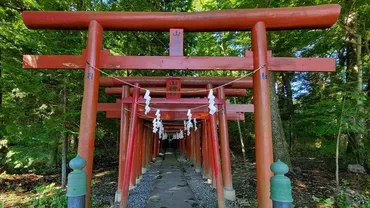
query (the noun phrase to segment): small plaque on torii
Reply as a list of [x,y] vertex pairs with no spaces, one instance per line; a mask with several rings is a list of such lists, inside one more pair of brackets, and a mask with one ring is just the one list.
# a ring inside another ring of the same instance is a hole
[[177,78],[169,78],[171,79],[167,79],[166,84],[166,98],[169,99],[177,99],[181,98],[181,80]]

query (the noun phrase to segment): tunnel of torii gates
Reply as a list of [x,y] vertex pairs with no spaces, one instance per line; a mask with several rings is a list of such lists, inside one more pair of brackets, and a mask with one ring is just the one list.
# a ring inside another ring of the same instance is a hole
[[[151,121],[155,116],[156,109],[160,109],[160,118],[163,122],[164,130],[170,134],[184,128],[183,121],[187,119],[187,110],[192,109],[193,118],[198,118],[198,130],[191,128],[189,137],[184,133],[185,138],[174,141],[181,153],[185,154],[194,164],[197,171],[201,168],[203,176],[210,179],[217,189],[218,207],[225,207],[224,194],[231,199],[234,197],[231,175],[227,126],[227,120],[243,119],[245,112],[254,112],[254,123],[258,206],[263,208],[272,207],[270,197],[270,166],[273,162],[273,152],[268,71],[327,72],[335,72],[335,58],[302,58],[274,57],[267,50],[266,32],[276,30],[311,29],[322,29],[331,27],[337,20],[340,12],[340,6],[336,4],[290,8],[245,9],[187,13],[164,12],[91,12],[27,11],[22,14],[23,22],[29,29],[88,30],[87,48],[79,55],[24,55],[23,60],[24,68],[35,69],[84,69],[84,86],[78,148],[78,155],[87,161],[86,167],[88,190],[86,197],[86,204],[88,208],[90,197],[97,111],[105,111],[108,118],[121,118],[119,162],[119,175],[116,199],[121,201],[121,207],[126,207],[130,185],[134,187],[135,183],[153,158],[159,155],[159,134],[151,132]],[[215,57],[183,56],[183,32],[216,32],[218,31],[251,31],[251,51],[246,51],[244,57]],[[103,30],[131,31],[170,32],[170,45],[169,56],[111,56],[109,50],[103,49]],[[250,70],[252,76],[241,79],[234,77],[100,77],[107,69],[119,70]],[[238,105],[227,103],[224,96],[245,96],[247,88],[253,88],[253,105]],[[98,103],[99,86],[106,87],[105,93],[121,96],[116,103]],[[213,114],[209,113],[207,95],[210,89],[214,90],[216,97],[214,101],[219,111]],[[143,108],[145,101],[141,96],[147,88],[151,91],[150,112],[146,115]]]

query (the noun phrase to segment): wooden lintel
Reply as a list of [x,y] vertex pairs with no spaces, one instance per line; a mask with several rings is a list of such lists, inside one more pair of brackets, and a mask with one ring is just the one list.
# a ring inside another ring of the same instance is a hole
[[[236,113],[253,112],[254,110],[253,104],[232,104],[226,103],[226,108],[228,113]],[[121,111],[121,104],[119,103],[98,103],[97,110],[100,111]],[[184,106],[168,107],[161,106],[155,105],[149,105],[154,108],[158,108],[161,109],[161,112],[187,112],[187,110],[190,107],[186,108],[184,104]],[[192,112],[197,113],[204,112],[208,112],[208,107],[201,107],[203,108],[199,108],[192,110]],[[143,106],[139,107],[139,111],[144,111]]]
[[[170,105],[168,104],[175,105],[190,105],[188,106],[195,105],[205,105],[209,103],[208,98],[182,98],[176,99],[156,98],[151,98],[151,99],[150,103],[155,105],[156,104],[165,104]],[[131,104],[132,102],[132,97],[128,97],[121,100],[121,103],[124,104]],[[215,101],[215,105],[220,105],[225,103],[225,100],[216,98],[213,100]],[[141,97],[140,96],[137,103],[141,104],[145,104],[145,99]]]
[[[117,70],[121,69],[128,70],[210,70],[253,70],[253,59],[248,51],[248,57],[233,57],[181,56],[172,57],[168,56],[109,56],[109,50],[103,50],[101,53],[101,58],[99,68],[102,69],[110,69]],[[331,72],[335,71],[335,58],[302,58],[280,57],[270,57],[268,65],[270,71],[296,71],[319,72]],[[85,61],[85,57],[81,55],[23,55],[23,67],[30,69],[83,69],[87,63]]]
[[[187,112],[161,112],[161,120],[183,120],[187,119]],[[246,119],[244,113],[237,113],[233,112],[235,113],[230,113],[227,115],[227,119],[230,120],[242,120]],[[106,118],[120,118],[121,112],[119,111],[106,111]],[[143,112],[141,112],[137,115],[141,118],[148,119],[153,119],[155,116],[155,112],[151,112],[146,115],[145,116]],[[203,119],[207,119],[208,117],[208,113],[193,113],[193,118]]]

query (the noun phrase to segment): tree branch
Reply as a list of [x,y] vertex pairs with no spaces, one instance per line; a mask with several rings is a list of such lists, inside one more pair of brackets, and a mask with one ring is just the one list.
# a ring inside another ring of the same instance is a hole
[[338,21],[339,26],[347,32],[351,34],[352,35],[357,37],[358,36],[356,32],[356,30],[355,30],[352,28],[351,28],[348,26]]

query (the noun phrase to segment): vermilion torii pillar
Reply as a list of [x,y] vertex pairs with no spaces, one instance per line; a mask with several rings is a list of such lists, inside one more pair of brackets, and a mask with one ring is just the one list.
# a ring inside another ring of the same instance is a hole
[[208,178],[210,177],[209,170],[209,166],[208,148],[207,131],[207,121],[205,118],[202,122],[202,137],[201,135],[202,141],[202,149],[201,147],[202,153],[202,174],[204,179]]
[[[137,163],[139,152],[139,132],[140,124],[139,124],[141,119],[136,115],[137,116],[137,120],[136,124],[134,124],[136,128],[135,129],[135,134],[133,148],[134,149],[132,159],[132,166],[130,172],[130,181],[129,190],[130,190],[136,187],[137,181]],[[131,123],[130,125],[132,125]]]
[[[218,207],[225,207],[224,196],[223,183],[222,179],[221,162],[219,150],[219,146],[218,139],[217,129],[216,114],[212,114],[214,115],[209,115],[209,121],[211,128],[210,127],[211,132],[210,133],[212,152],[213,161],[211,161],[213,164],[214,172],[213,170],[214,176],[216,180],[216,184],[218,203]],[[212,85],[208,83],[207,88],[208,89],[212,89]]]
[[208,144],[208,159],[210,166],[210,170],[209,174],[210,176],[209,181],[212,185],[213,188],[216,188],[216,184],[215,169],[215,164],[213,156],[212,140],[211,127],[210,121],[208,118],[207,127],[207,132],[208,138],[207,136]]
[[190,133],[191,132],[189,137],[190,139],[190,143],[189,141],[190,147],[190,152],[189,159],[194,166],[195,166],[196,158],[195,152],[196,144],[196,135],[194,129],[194,127],[190,129]]
[[254,68],[259,70],[253,76],[254,85],[253,96],[253,100],[255,109],[254,114],[254,120],[256,151],[255,149],[256,157],[257,187],[257,198],[264,199],[259,201],[259,207],[272,207],[272,203],[269,197],[270,184],[269,181],[272,174],[270,170],[270,166],[273,162],[273,146],[272,141],[271,120],[270,97],[269,91],[268,72],[267,50],[266,31],[265,22],[257,22],[252,29],[252,46],[254,62]]
[[[220,140],[221,156],[221,160],[223,179],[224,191],[226,200],[227,199],[232,201],[236,200],[235,191],[233,188],[231,167],[229,141],[228,129],[226,104],[221,104],[223,105],[219,105],[218,109],[219,109],[218,113],[219,125]],[[217,97],[224,100],[225,98],[225,94],[224,87],[220,87],[217,93]]]
[[191,156],[190,157],[191,153],[191,140],[190,142],[191,137],[187,135],[187,133],[185,134],[186,148],[186,155],[189,160],[190,160]]
[[[121,115],[120,128],[120,132],[119,153],[119,158],[118,179],[118,188],[115,195],[115,202],[120,202],[121,200],[122,189],[123,183],[123,176],[125,168],[126,153],[128,137],[129,121],[129,113],[126,109],[128,108],[128,104],[121,104],[121,110],[120,115]],[[124,98],[128,97],[129,91],[129,86],[125,85],[123,86],[122,87],[121,98],[124,99]]]
[[84,89],[82,105],[80,125],[79,139],[78,146],[78,154],[86,160],[86,164],[85,169],[87,173],[87,178],[88,182],[87,185],[86,206],[89,206],[89,201],[91,190],[91,186],[92,172],[94,149],[94,145],[96,122],[96,113],[98,100],[99,80],[100,76],[100,72],[95,70],[90,66],[99,66],[100,52],[102,48],[103,34],[103,28],[97,21],[93,20],[89,22],[88,31],[88,40],[87,45],[86,56],[86,60],[91,65],[85,64],[84,77]]
[[[23,12],[22,17],[26,26],[31,29],[49,29],[88,30],[88,41],[87,48],[82,55],[40,56],[24,55],[24,68],[55,69],[85,69],[84,84],[84,93],[82,106],[78,154],[88,162],[85,168],[87,175],[88,193],[86,199],[89,203],[90,185],[92,174],[92,167],[95,133],[99,73],[99,69],[116,69],[187,70],[257,70],[253,77],[255,117],[255,130],[257,169],[257,193],[259,207],[271,207],[271,201],[269,197],[269,178],[271,174],[269,169],[272,159],[271,129],[268,80],[268,71],[335,71],[335,59],[285,58],[267,57],[266,30],[282,30],[327,28],[336,22],[340,12],[340,5],[333,4],[307,7],[239,10],[231,10],[189,13],[131,12]],[[179,56],[175,57],[145,56],[110,56],[108,50],[102,50],[102,36],[103,30],[139,31],[168,31],[172,28],[178,28],[188,32],[237,31],[252,31],[252,43],[253,57],[191,57]],[[131,137],[135,133],[130,133],[128,144],[128,152],[132,150]],[[127,199],[126,187],[122,187],[122,199]],[[131,169],[131,158],[127,158],[125,168]],[[127,200],[122,200],[121,207],[127,205]],[[124,183],[129,173],[125,170]],[[136,114],[131,117],[136,119]]]
[[137,141],[137,146],[134,148],[137,148],[137,154],[135,158],[133,158],[135,162],[134,161],[135,165],[136,184],[140,182],[142,171],[141,165],[142,155],[142,147],[143,129],[143,119],[140,118],[138,121],[138,126]]
[[133,98],[131,106],[132,106],[130,125],[129,131],[129,135],[128,139],[126,156],[125,165],[125,169],[123,177],[123,182],[121,200],[121,207],[127,207],[128,199],[128,195],[130,179],[130,175],[133,172],[132,167],[134,151],[135,135],[136,131],[137,115],[137,102],[139,95],[139,91],[137,87],[139,87],[139,84],[135,84],[135,89]]
[[198,126],[198,128],[196,132],[195,133],[195,161],[194,168],[195,166],[195,171],[199,173],[201,172],[201,143],[201,139],[200,135],[201,127]]
[[149,131],[149,148],[148,146],[149,150],[149,153],[147,161],[149,165],[149,160],[151,163],[153,156],[152,156],[153,154],[153,148],[154,150],[153,145],[153,140],[154,140],[153,136],[153,132],[151,131]]
[[148,138],[147,140],[148,136],[148,130],[150,130],[146,127],[145,126],[143,131],[142,148],[142,166],[141,164],[142,169],[141,171],[143,175],[146,171],[146,167],[147,161],[146,163],[147,158],[147,154],[148,150],[147,146],[148,144]]
[[154,139],[153,152],[153,156],[152,154],[153,158],[151,159],[155,160],[159,153],[159,136],[158,134],[154,134]]

